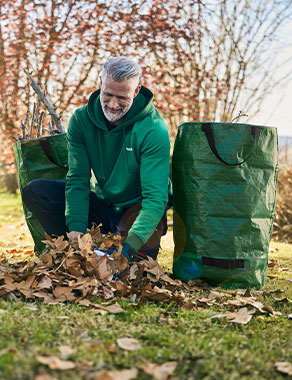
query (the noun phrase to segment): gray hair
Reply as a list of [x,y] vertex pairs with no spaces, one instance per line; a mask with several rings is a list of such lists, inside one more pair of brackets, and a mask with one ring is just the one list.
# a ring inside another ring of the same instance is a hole
[[142,72],[140,65],[133,59],[129,57],[123,56],[118,56],[116,57],[112,57],[108,59],[102,67],[101,76],[103,79],[105,74],[109,75],[114,81],[118,82],[122,82],[131,78],[137,77],[139,82]]

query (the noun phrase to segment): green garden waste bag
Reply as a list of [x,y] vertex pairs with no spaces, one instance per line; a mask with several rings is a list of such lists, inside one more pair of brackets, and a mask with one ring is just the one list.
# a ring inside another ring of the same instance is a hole
[[[13,146],[18,172],[20,188],[21,191],[29,182],[35,179],[48,179],[61,180],[65,181],[68,168],[68,153],[66,133],[63,133],[50,136],[27,140],[18,141],[13,144]],[[38,255],[44,251],[46,246],[42,242],[45,238],[44,231],[41,225],[31,212],[30,212],[23,203],[24,212],[27,224],[33,238],[35,246],[34,247],[35,253]]]
[[173,271],[176,277],[186,282],[199,278],[213,286],[221,286],[229,288],[250,288],[259,289],[264,285],[267,271],[269,245],[272,229],[276,195],[278,168],[278,145],[276,128],[243,124],[221,123],[189,122],[179,126],[175,142],[172,163],[174,214],[174,241],[175,245]]

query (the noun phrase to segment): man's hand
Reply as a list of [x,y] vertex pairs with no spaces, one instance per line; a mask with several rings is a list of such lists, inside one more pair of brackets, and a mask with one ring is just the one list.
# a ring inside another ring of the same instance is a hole
[[79,235],[83,235],[83,233],[79,231],[72,231],[68,233],[67,234],[69,241],[78,241],[78,237]]
[[124,257],[126,257],[128,261],[134,256],[135,252],[134,250],[129,244],[125,243],[122,246],[122,250],[121,252]]

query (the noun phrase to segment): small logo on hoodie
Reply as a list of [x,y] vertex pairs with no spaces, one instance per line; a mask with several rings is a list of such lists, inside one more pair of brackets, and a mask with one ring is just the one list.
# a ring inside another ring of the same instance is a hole
[[126,150],[129,151],[133,151],[133,148],[129,147],[131,148],[127,147],[126,146]]

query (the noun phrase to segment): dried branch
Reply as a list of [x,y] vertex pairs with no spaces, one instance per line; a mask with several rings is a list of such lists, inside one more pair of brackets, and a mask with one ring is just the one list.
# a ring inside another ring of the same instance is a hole
[[34,102],[33,109],[32,117],[31,121],[30,128],[29,138],[32,138],[33,127],[35,118],[36,106],[36,105]]
[[38,120],[37,127],[37,132],[36,136],[37,138],[41,136],[42,130],[42,124],[44,113],[44,112],[43,110],[40,114],[40,116]]
[[57,130],[62,133],[64,132],[64,129],[61,123],[60,118],[55,111],[55,110],[50,103],[46,97],[44,93],[40,88],[36,82],[32,77],[30,73],[26,70],[24,70],[25,74],[29,77],[31,86],[38,96],[41,101],[47,109],[50,114],[52,117],[55,123]]

